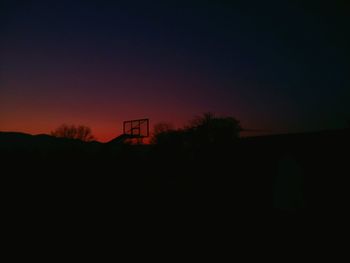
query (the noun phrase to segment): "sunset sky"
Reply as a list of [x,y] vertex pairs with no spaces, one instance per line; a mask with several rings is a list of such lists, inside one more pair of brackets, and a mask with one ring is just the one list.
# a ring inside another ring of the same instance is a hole
[[26,1],[6,0],[0,2],[0,131],[16,131],[34,134],[48,133],[61,124],[83,124],[91,127],[94,134],[100,141],[108,141],[121,133],[123,120],[149,117],[152,125],[160,121],[166,121],[180,127],[193,117],[207,111],[237,117],[245,128],[267,130],[277,133],[311,131],[344,127],[350,116],[350,67],[349,6],[348,1],[328,1],[327,5],[314,1],[238,1],[178,1],[66,1]]

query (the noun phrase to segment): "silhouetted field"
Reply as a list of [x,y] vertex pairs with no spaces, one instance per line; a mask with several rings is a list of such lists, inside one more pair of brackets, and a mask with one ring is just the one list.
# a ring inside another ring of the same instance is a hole
[[140,218],[152,214],[165,214],[183,217],[198,215],[224,222],[268,217],[297,217],[327,215],[339,215],[346,210],[349,193],[346,181],[349,174],[349,157],[347,153],[350,143],[348,130],[312,133],[279,135],[243,138],[229,145],[212,145],[189,149],[174,145],[163,147],[156,145],[131,145],[116,143],[83,142],[76,140],[57,138],[46,135],[33,136],[19,133],[0,133],[0,151],[2,163],[2,185],[6,203],[14,211],[24,216],[34,213],[39,213],[57,218],[83,214],[88,217],[106,216],[106,218],[127,217]]

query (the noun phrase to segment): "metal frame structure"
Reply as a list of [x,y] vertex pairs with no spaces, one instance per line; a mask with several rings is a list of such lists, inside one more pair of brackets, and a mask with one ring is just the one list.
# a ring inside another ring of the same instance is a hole
[[[123,123],[123,134],[134,138],[142,138],[149,137],[149,119],[145,118],[147,119],[141,119],[125,121]],[[146,125],[146,134],[144,135],[141,134],[141,125],[144,124]],[[130,123],[130,129],[127,129],[127,125],[129,125]]]

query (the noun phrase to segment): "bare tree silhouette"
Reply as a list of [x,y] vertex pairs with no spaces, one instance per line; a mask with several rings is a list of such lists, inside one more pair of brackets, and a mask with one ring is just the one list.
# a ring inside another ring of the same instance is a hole
[[63,124],[53,131],[51,133],[52,136],[63,138],[78,139],[87,142],[92,141],[95,139],[90,128],[86,126],[82,125],[77,126],[73,125],[69,125]]

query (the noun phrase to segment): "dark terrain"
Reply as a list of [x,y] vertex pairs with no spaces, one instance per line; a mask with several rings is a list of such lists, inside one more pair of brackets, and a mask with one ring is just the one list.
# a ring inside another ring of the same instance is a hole
[[249,220],[255,223],[265,219],[296,218],[332,216],[336,217],[347,211],[349,193],[347,179],[349,172],[349,157],[348,153],[350,142],[348,129],[313,133],[279,135],[243,138],[232,144],[223,146],[213,145],[189,149],[180,147],[176,144],[161,147],[156,145],[131,145],[116,143],[85,142],[42,135],[33,136],[28,134],[0,132],[0,142],[2,190],[5,202],[15,219],[40,215],[41,219],[69,220],[76,218],[102,221],[125,220],[132,220],[139,223],[154,217],[161,221],[164,217],[188,219],[199,218],[222,224]]

